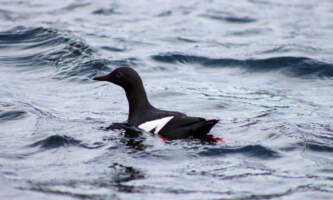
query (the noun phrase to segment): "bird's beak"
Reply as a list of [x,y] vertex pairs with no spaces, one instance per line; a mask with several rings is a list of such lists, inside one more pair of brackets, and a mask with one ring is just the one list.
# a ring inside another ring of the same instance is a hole
[[108,79],[107,78],[107,74],[106,76],[102,76],[94,77],[93,80],[102,81],[107,81]]

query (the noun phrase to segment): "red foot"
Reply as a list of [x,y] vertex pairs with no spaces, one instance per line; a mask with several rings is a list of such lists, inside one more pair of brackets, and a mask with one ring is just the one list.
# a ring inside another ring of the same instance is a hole
[[219,137],[213,137],[213,140],[217,142],[222,142],[223,143],[228,141],[224,139]]
[[171,139],[165,137],[161,137],[162,141],[170,141]]
[[212,139],[216,142],[222,142],[223,143],[228,141],[224,139],[219,137],[213,137],[212,135],[208,135],[206,136]]

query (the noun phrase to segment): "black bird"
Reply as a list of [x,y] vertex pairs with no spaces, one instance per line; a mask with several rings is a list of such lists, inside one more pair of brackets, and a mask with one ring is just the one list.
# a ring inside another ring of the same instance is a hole
[[138,73],[130,67],[121,67],[116,69],[107,75],[93,78],[93,80],[102,81],[107,81],[113,83],[122,87],[125,91],[129,105],[128,124],[142,129],[153,134],[157,134],[164,138],[173,139],[178,139],[191,137],[200,138],[206,137],[211,128],[219,121],[215,119],[209,120],[198,117],[191,117],[179,112],[161,110],[154,107],[149,103],[142,81]]

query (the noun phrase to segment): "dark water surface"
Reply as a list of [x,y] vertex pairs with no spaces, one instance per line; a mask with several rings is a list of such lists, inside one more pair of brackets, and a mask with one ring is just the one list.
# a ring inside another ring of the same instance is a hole
[[[333,199],[333,0],[303,0],[283,1],[249,0],[228,1],[206,0],[182,1],[170,0],[142,1],[93,1],[75,0],[69,1],[1,0],[0,8],[0,199],[64,199],[89,199],[98,200],[113,199],[178,200],[221,199]],[[190,115],[220,119],[220,123],[211,132],[214,136],[226,138],[226,143],[208,144],[195,140],[182,140],[163,142],[157,137],[127,138],[122,131],[102,129],[112,123],[126,121],[128,108],[124,93],[119,87],[107,83],[93,82],[90,78],[109,72],[119,66],[133,67],[141,74],[151,101],[156,107],[184,112]]]

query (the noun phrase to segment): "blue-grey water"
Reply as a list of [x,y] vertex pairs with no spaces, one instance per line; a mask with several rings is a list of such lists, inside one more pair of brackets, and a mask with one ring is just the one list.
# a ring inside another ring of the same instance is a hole
[[[72,0],[47,1],[35,0],[0,0],[0,199],[68,200],[73,199],[105,200],[109,199],[180,200],[223,199],[252,200],[256,199],[323,200],[333,199],[333,0],[294,0],[290,1],[266,0],[238,0],[234,1],[202,0],[185,1],[169,0],[104,1]],[[212,144],[196,140],[179,140],[164,142],[157,137],[127,137],[122,130],[105,130],[111,123],[126,121],[128,109],[125,95],[121,88],[111,84],[91,81],[93,76],[105,74],[120,66],[132,67],[141,74],[151,103],[159,108],[184,112],[189,115],[219,119],[220,123],[212,129],[211,134],[224,138],[228,142]]]

